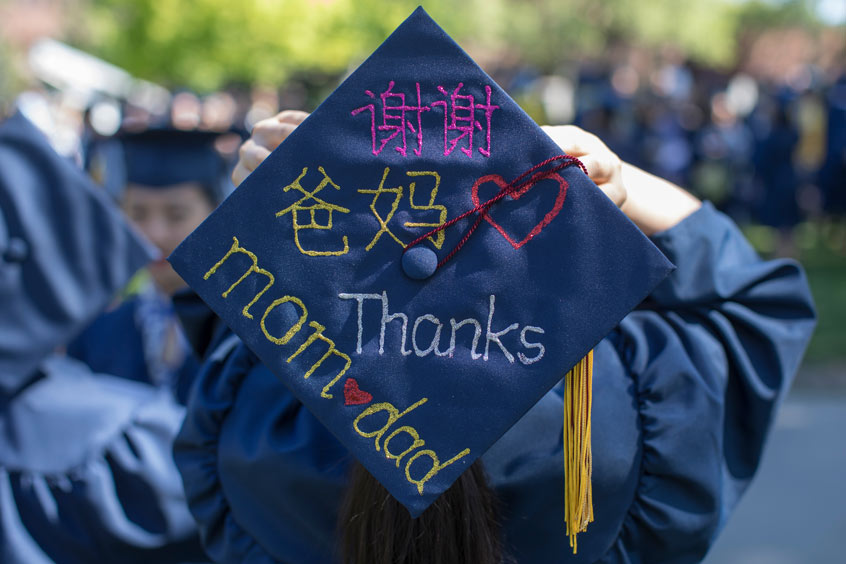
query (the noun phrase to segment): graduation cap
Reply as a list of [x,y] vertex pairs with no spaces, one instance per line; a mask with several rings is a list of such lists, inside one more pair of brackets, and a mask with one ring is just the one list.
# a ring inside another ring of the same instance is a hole
[[113,184],[122,189],[128,182],[150,189],[166,189],[182,183],[192,182],[199,183],[212,201],[216,204],[231,190],[226,162],[215,146],[215,142],[223,135],[232,133],[206,130],[182,130],[169,127],[162,127],[135,131],[123,131],[116,136],[121,149],[117,158],[103,150],[101,155],[95,147],[92,167],[106,169],[100,174],[108,184]]
[[419,8],[310,115],[170,257],[174,268],[339,440],[416,517],[569,371],[565,439],[571,452],[567,469],[568,531],[582,531],[590,518],[590,351],[673,267],[558,146]]
[[135,234],[103,191],[96,188],[81,170],[54,152],[40,131],[19,113],[0,124],[0,297],[0,394],[10,394],[31,377],[39,363],[58,346],[66,343],[107,304],[133,273],[151,260],[155,252]]

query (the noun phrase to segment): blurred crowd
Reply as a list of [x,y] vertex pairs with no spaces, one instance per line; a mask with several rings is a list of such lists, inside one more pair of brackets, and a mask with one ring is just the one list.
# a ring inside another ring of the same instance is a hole
[[760,82],[745,74],[724,75],[683,63],[667,63],[651,79],[648,88],[635,89],[638,78],[628,66],[610,70],[590,67],[580,69],[574,122],[604,139],[622,158],[690,189],[700,197],[710,200],[741,223],[758,223],[779,229],[786,234],[803,219],[843,215],[846,209],[846,73],[829,82],[809,68],[799,84],[776,84]]
[[[810,63],[800,66],[787,80],[777,81],[754,76],[744,71],[724,72],[691,63],[671,53],[657,59],[649,68],[610,60],[579,65],[572,81],[560,76],[515,80],[529,90],[537,90],[548,122],[573,123],[596,134],[628,162],[673,181],[714,204],[743,225],[754,224],[772,227],[777,239],[772,250],[781,255],[797,255],[792,232],[799,223],[808,220],[842,225],[846,210],[846,67],[828,73]],[[846,238],[834,243],[840,253],[846,252]]]

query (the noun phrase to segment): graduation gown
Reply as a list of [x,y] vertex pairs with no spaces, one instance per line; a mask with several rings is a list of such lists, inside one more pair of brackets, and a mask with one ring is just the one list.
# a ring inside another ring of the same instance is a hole
[[148,385],[91,372],[83,363],[57,354],[43,362],[31,380],[12,395],[2,397],[0,413],[0,562],[15,564],[120,562],[199,562],[207,559],[201,548],[171,455],[171,445],[184,411],[167,393]]
[[205,560],[171,455],[172,442],[184,412],[169,395],[149,385],[95,373],[77,361],[53,353],[82,329],[151,257],[150,249],[135,235],[111,201],[79,169],[53,152],[43,135],[19,113],[0,124],[0,563],[13,564],[120,562],[180,562]]
[[[593,417],[593,486],[595,521],[578,538],[578,555],[571,554],[564,524],[564,456],[562,448],[562,384],[551,390],[481,458],[501,502],[505,550],[519,562],[671,562],[675,564],[701,561],[757,469],[767,431],[797,369],[816,321],[811,298],[802,269],[790,260],[761,261],[732,222],[707,204],[669,231],[655,235],[654,242],[678,268],[638,308],[627,316],[595,349]],[[256,357],[232,334],[210,354],[195,386],[174,451],[191,510],[198,522],[208,554],[218,562],[336,563],[336,520],[351,458],[345,449]]]
[[[199,362],[191,350],[179,324],[168,297],[145,294],[131,297],[112,310],[104,313],[97,318],[76,338],[67,346],[67,354],[85,363],[94,371],[167,388],[174,394],[180,404],[184,404],[191,384],[200,366]],[[150,342],[161,338],[160,333],[167,330],[174,331],[172,345],[176,350],[166,353]],[[151,303],[166,299],[167,303]]]

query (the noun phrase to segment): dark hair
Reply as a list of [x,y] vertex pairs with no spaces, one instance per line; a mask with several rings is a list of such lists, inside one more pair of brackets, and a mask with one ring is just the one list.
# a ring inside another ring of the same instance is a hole
[[418,518],[412,519],[407,509],[394,499],[382,485],[358,462],[354,465],[348,489],[340,511],[341,559],[344,564],[449,564],[453,563],[502,564],[506,561],[503,554],[496,496],[488,484],[482,463],[478,460]]

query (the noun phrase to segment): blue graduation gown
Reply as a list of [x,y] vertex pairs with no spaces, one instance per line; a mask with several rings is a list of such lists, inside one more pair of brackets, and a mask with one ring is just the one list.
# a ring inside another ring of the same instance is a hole
[[186,504],[170,449],[185,410],[167,394],[146,385],[92,372],[82,363],[61,355],[46,359],[29,382],[11,395],[0,397],[0,561],[10,564],[121,562],[197,562],[206,560]]
[[[578,539],[578,555],[572,555],[565,535],[561,384],[548,393],[482,457],[491,481],[502,503],[504,540],[507,551],[519,562],[673,562],[700,562],[754,474],[769,427],[797,369],[816,320],[805,276],[797,264],[788,260],[761,261],[731,221],[708,205],[653,240],[678,268],[638,309],[628,315],[595,349],[593,417],[593,483],[595,520]],[[187,414],[174,449],[192,513],[198,521],[208,554],[218,562],[265,562],[316,563],[337,561],[335,530],[339,503],[344,494],[351,456],[233,334],[209,356],[190,400]]]
[[109,374],[134,381],[151,383],[144,354],[141,333],[135,322],[136,302],[133,298],[122,303],[117,307],[100,315],[76,338],[68,344],[67,354],[85,363],[95,372]]
[[172,442],[184,412],[168,395],[148,385],[93,373],[87,366],[66,357],[51,354],[104,308],[111,296],[154,255],[128,226],[114,204],[73,164],[56,155],[41,133],[19,113],[0,124],[0,563],[23,564],[117,562],[180,562],[205,560],[171,455]]
[[[142,300],[167,298],[144,296],[135,296],[128,299],[115,308],[100,315],[78,336],[67,346],[67,354],[83,362],[96,372],[170,388],[180,403],[184,404],[191,384],[200,366],[183,335],[178,336],[176,344],[180,348],[176,365],[165,368],[169,373],[163,377],[168,381],[157,381],[157,376],[151,368],[145,350],[145,335],[141,326],[144,322],[140,317]],[[168,321],[176,324],[175,330],[182,332],[171,307],[168,312],[162,312],[169,317]]]

